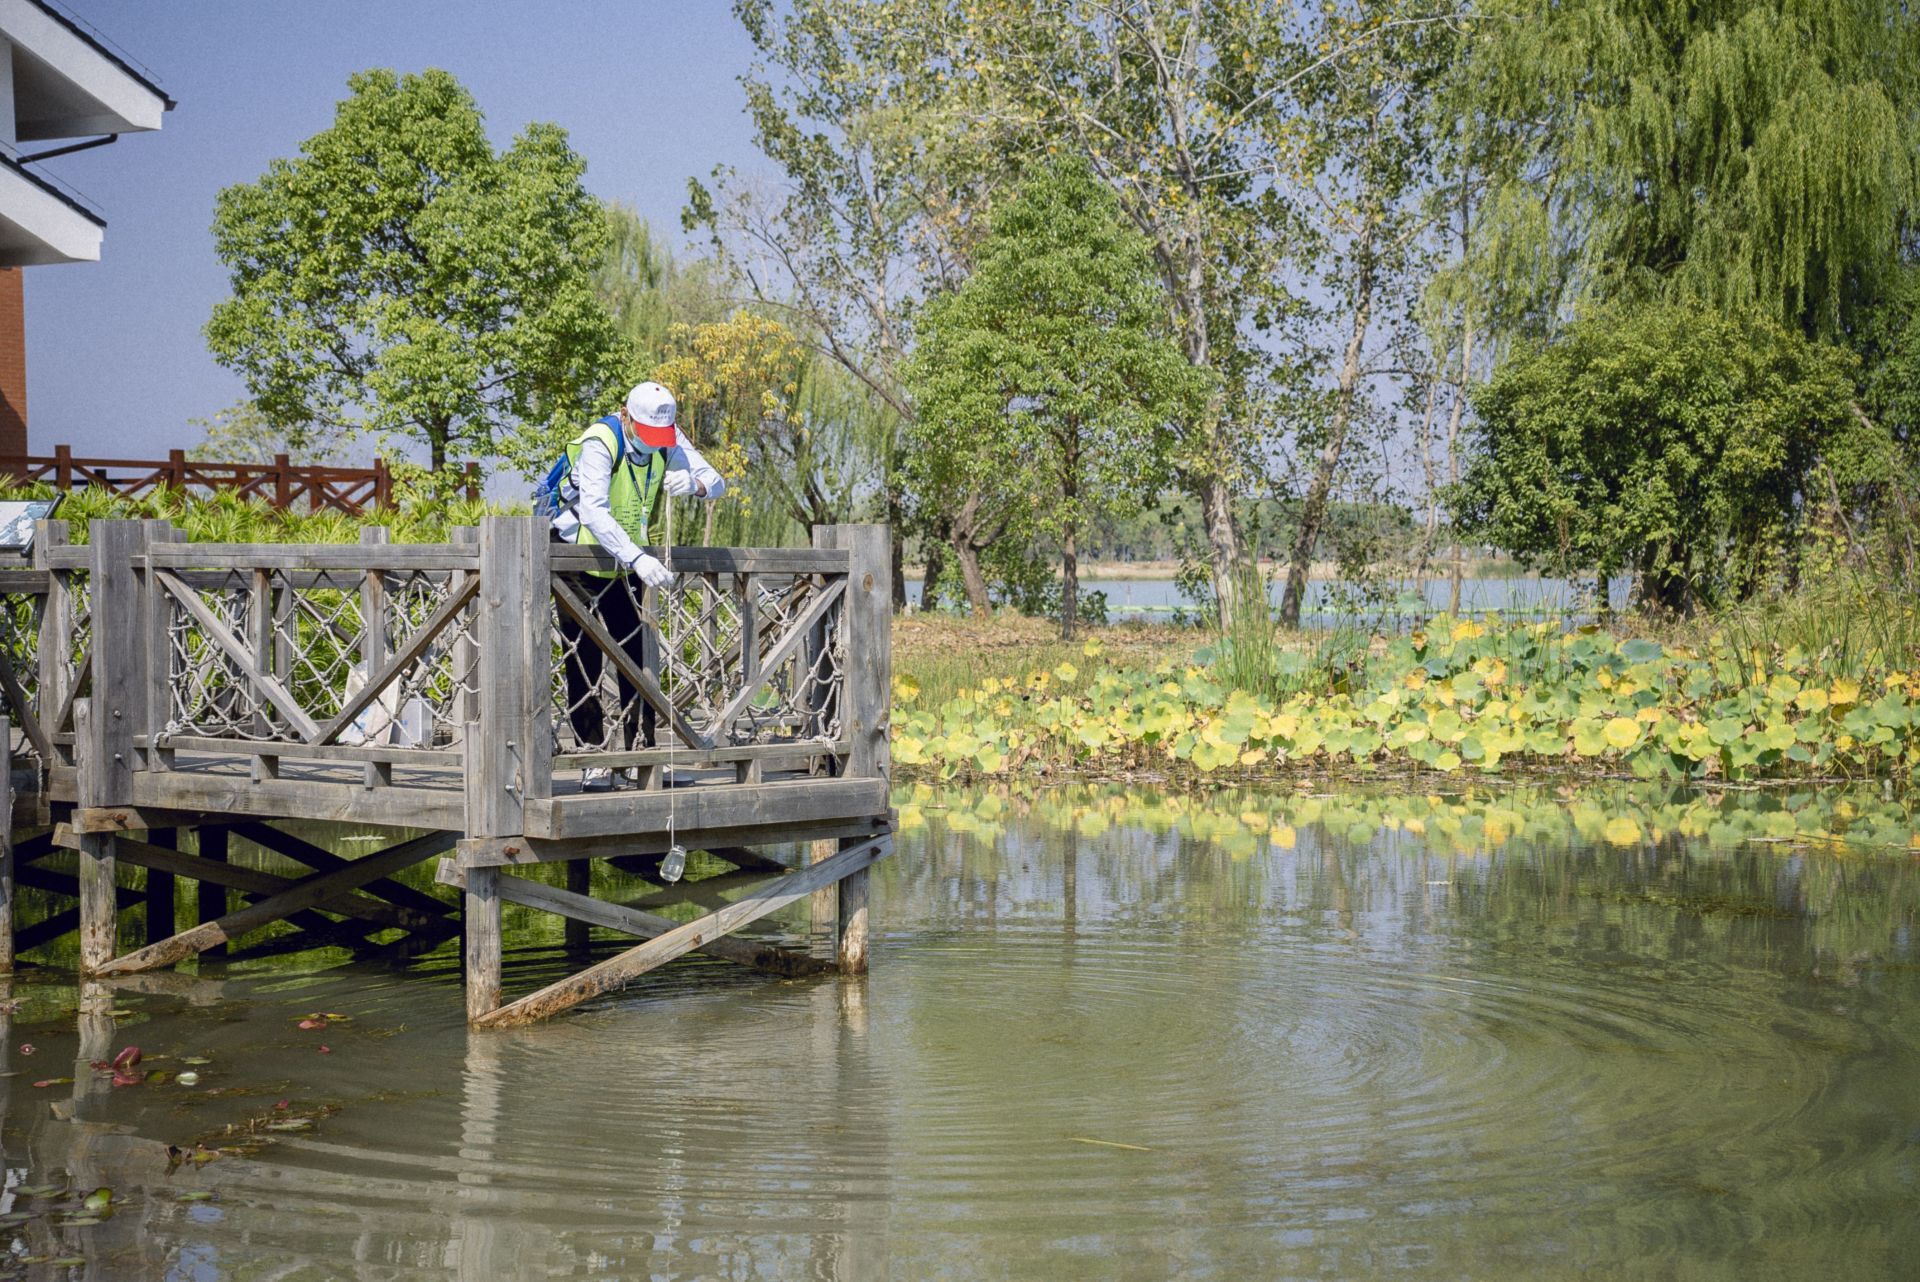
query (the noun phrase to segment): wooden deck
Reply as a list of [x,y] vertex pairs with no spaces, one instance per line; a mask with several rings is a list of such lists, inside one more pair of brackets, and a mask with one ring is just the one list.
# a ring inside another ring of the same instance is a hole
[[[0,567],[0,665],[13,822],[0,855],[0,962],[75,930],[85,972],[121,975],[219,952],[264,924],[290,920],[322,945],[384,929],[442,937],[454,922],[464,932],[468,1014],[477,1025],[497,1026],[545,1016],[695,949],[791,975],[821,968],[817,959],[727,938],[742,926],[805,895],[835,928],[837,968],[856,974],[866,967],[866,868],[889,851],[887,708],[890,684],[888,531],[875,525],[818,529],[813,549],[672,548],[670,588],[642,589],[596,551],[552,544],[535,518],[492,518],[443,545],[389,545],[372,530],[360,546],[186,544],[163,522],[98,521],[87,547],[68,545],[63,522],[43,523],[31,562]],[[667,881],[660,859],[673,847],[707,850],[770,875],[697,921],[683,923],[592,900],[588,862],[612,857]],[[509,1001],[501,991],[500,906],[504,900],[567,916],[570,938],[601,928],[646,941],[547,990]],[[283,824],[318,821],[419,833],[359,859],[341,859],[285,831]],[[225,858],[232,832],[307,866],[311,874],[291,879],[239,868]],[[15,882],[71,895],[77,904],[30,925],[13,921]],[[459,889],[461,909],[391,879],[394,871],[437,857],[439,881]],[[177,878],[198,882],[199,925],[175,931]],[[566,890],[506,870],[549,861],[567,864]],[[77,874],[53,874],[38,863],[56,848],[80,852]],[[144,906],[145,942],[128,949],[119,914]],[[586,774],[611,772],[625,787],[587,789]],[[139,890],[124,884],[123,865],[146,868]],[[810,860],[768,857],[804,841]]]

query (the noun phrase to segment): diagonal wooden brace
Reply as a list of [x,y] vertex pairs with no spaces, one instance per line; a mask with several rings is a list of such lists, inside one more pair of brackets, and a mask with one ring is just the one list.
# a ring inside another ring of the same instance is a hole
[[[225,888],[237,890],[258,900],[284,892],[298,884],[297,880],[225,862],[207,859],[126,837],[116,838],[116,859],[159,872],[183,876]],[[399,908],[359,891],[350,891],[313,905],[315,909],[360,918],[380,926],[413,931],[430,928],[440,920],[434,916]],[[55,830],[58,844],[78,850],[80,836],[64,823]]]
[[890,833],[847,848],[828,859],[764,883],[726,907],[690,923],[684,923],[625,952],[472,1020],[475,1027],[491,1029],[517,1026],[543,1019],[623,984],[686,953],[707,944],[874,863],[891,849]]
[[308,715],[291,692],[273,675],[262,668],[248,648],[206,605],[195,591],[167,570],[155,570],[155,577],[180,604],[253,687],[272,704],[304,740],[311,742],[319,735],[319,728]]
[[347,867],[301,879],[278,894],[161,941],[114,959],[95,969],[98,974],[107,975],[124,974],[174,964],[216,944],[226,943],[300,910],[309,908],[450,849],[458,838],[457,832],[435,832],[352,862]]
[[[352,865],[353,861],[322,849],[264,822],[246,822],[230,826],[233,834],[282,856],[307,865],[319,872],[328,872]],[[453,906],[421,890],[386,878],[381,878],[365,884],[362,888],[369,896],[378,896],[418,916],[447,917],[453,915]]]
[[[681,926],[681,922],[502,872],[497,879],[499,899],[645,939],[655,938]],[[834,963],[781,947],[724,936],[698,946],[695,951],[788,977],[834,971]],[[453,860],[443,858],[437,880],[465,889],[465,871]]]

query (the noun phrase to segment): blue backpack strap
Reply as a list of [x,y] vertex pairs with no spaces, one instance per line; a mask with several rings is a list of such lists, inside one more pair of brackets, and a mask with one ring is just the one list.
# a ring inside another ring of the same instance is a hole
[[613,465],[617,468],[623,460],[627,447],[626,435],[619,420],[616,415],[608,415],[600,419],[600,423],[609,427],[612,431],[616,445]]

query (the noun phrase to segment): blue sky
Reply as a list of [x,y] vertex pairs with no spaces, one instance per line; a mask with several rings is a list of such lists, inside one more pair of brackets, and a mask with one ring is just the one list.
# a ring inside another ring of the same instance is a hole
[[86,456],[148,457],[199,438],[187,420],[209,416],[242,398],[242,385],[208,357],[200,329],[227,286],[208,231],[218,189],[257,178],[271,162],[328,125],[351,72],[368,67],[446,68],[474,93],[500,146],[532,119],[558,122],[588,163],[586,186],[601,197],[626,201],[677,240],[687,179],[723,162],[751,170],[756,163],[739,80],[753,53],[726,0],[163,0],[62,0],[62,4],[146,65],[178,103],[159,133],[126,136],[112,146],[46,162],[45,169],[83,194],[108,221],[102,262],[26,269],[30,438],[36,454],[66,442]]

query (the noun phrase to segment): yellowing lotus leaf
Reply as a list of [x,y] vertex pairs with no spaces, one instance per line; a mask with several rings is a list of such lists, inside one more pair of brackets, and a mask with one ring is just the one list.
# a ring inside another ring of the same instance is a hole
[[1618,846],[1630,846],[1638,844],[1641,840],[1642,834],[1638,823],[1631,818],[1622,816],[1609,819],[1602,830],[1602,836],[1610,844]]
[[1639,723],[1627,717],[1614,717],[1605,724],[1604,733],[1605,740],[1615,749],[1623,751],[1633,746],[1641,738],[1641,729]]

